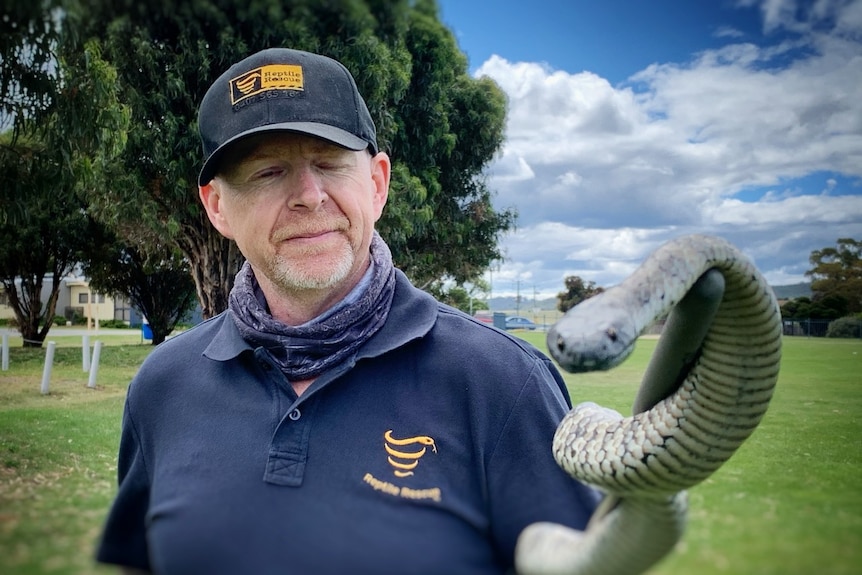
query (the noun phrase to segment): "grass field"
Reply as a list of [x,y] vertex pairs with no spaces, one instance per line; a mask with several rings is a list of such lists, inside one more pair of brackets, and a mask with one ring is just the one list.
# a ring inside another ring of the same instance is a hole
[[[651,571],[652,575],[771,574],[853,575],[862,572],[862,400],[862,340],[786,339],[781,374],[773,403],[761,426],[733,458],[710,479],[690,491],[689,525],[686,535],[673,554]],[[87,374],[82,371],[80,338],[51,338],[58,341],[50,395],[39,394],[45,350],[12,348],[9,371],[0,372],[0,573],[10,575],[37,574],[105,574],[117,571],[92,565],[92,551],[115,488],[115,461],[122,404],[128,382],[152,346],[139,344],[139,335],[105,337],[96,389],[87,389]],[[643,339],[632,358],[612,372],[566,377],[574,403],[590,400],[627,413],[655,340]],[[542,348],[544,333],[518,334]]]
[[[703,483],[689,491],[689,522],[686,534],[674,553],[650,572],[654,575],[713,574],[799,574],[848,575],[862,573],[862,482],[858,476],[862,470],[862,340],[785,338],[781,372],[772,404],[760,426],[729,462]],[[657,340],[641,339],[633,357],[614,371],[566,377],[573,402],[594,401],[628,415],[642,372]],[[522,335],[526,339],[544,348],[544,333]]]

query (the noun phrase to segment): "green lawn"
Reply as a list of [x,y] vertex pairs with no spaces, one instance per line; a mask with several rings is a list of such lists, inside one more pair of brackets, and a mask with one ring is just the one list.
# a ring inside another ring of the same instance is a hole
[[[769,574],[857,574],[862,563],[862,495],[859,491],[862,451],[862,340],[785,339],[783,367],[773,403],[762,424],[736,456],[710,479],[690,491],[689,529],[676,551],[652,571],[652,575]],[[123,398],[128,382],[152,346],[136,344],[140,335],[106,337],[96,390],[87,388],[87,374],[82,371],[80,338],[58,339],[50,395],[39,393],[44,350],[12,348],[9,371],[0,373],[0,574],[105,574],[117,571],[92,566],[92,550],[114,490],[116,453]],[[590,400],[627,413],[654,340],[644,339],[630,360],[612,372],[566,377],[574,403]],[[544,348],[543,333],[522,333],[523,337]]]
[[[674,553],[650,572],[655,575],[770,574],[802,574],[833,575],[862,573],[862,376],[862,341],[794,337],[784,339],[782,366],[777,387],[769,410],[760,426],[733,458],[709,479],[689,491],[689,522],[686,534]],[[657,340],[641,339],[632,358],[611,372],[565,376],[574,403],[593,400],[628,415],[642,372]],[[544,333],[520,334],[533,343],[544,348]]]
[[[80,336],[50,336],[57,345],[48,395],[41,395],[40,388],[46,350],[16,347],[10,348],[10,371],[0,372],[0,574],[115,574],[118,570],[93,566],[93,547],[115,488],[118,433],[126,387],[143,359],[153,348],[149,345],[140,345],[140,333],[131,330],[129,334],[91,337],[91,346],[98,339],[104,342],[95,390],[87,387],[89,375],[83,371]],[[20,339],[12,338],[10,345],[20,345]]]

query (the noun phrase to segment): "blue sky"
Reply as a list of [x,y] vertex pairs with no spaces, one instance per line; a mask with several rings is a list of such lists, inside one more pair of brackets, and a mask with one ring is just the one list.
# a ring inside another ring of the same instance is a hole
[[506,258],[493,272],[493,296],[525,293],[551,296],[562,290],[566,275],[579,275],[606,287],[619,282],[662,242],[687,232],[723,235],[747,253],[775,286],[804,281],[810,251],[832,245],[840,237],[862,238],[862,0],[716,0],[697,2],[678,0],[535,0],[531,2],[439,0],[441,20],[452,30],[475,75],[494,78],[510,99],[505,144],[487,172],[497,207],[518,210],[518,228],[502,240]]

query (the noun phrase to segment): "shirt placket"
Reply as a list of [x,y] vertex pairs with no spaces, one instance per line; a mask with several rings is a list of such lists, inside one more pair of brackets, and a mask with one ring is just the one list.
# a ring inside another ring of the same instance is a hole
[[[317,401],[314,397],[306,395],[297,398],[292,391],[280,392],[294,400],[281,418],[275,431],[270,446],[264,478],[265,482],[276,485],[297,487],[302,484],[306,465],[311,428],[311,421]],[[288,380],[262,349],[258,349],[254,354],[269,378],[275,382],[277,386],[284,390],[290,389],[290,384]]]

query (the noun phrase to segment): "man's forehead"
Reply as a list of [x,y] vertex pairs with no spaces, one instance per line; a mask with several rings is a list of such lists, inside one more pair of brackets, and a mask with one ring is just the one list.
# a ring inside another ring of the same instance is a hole
[[343,160],[355,156],[360,153],[348,149],[323,139],[308,135],[285,131],[253,135],[235,142],[225,149],[221,159],[216,174],[225,175],[233,172],[242,165],[254,161],[295,156],[313,156],[319,158],[339,158]]
[[347,154],[354,154],[355,152],[324,139],[305,134],[286,131],[275,131],[267,133],[252,135],[233,144],[227,152],[226,159],[241,159],[245,157],[266,155],[297,151],[336,155]]

